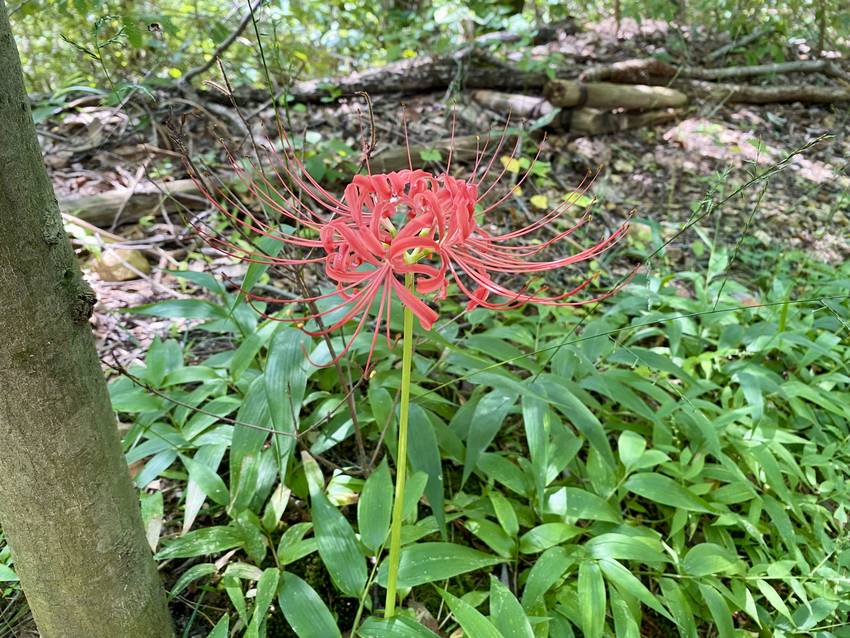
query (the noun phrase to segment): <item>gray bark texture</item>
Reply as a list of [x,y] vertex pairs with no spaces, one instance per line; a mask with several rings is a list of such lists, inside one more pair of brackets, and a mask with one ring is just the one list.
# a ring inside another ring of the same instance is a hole
[[0,523],[8,539],[23,588],[42,638],[169,638],[173,635],[162,586],[143,532],[137,495],[132,487],[88,321],[95,297],[83,281],[61,222],[58,206],[42,161],[4,0],[0,0],[0,307]]

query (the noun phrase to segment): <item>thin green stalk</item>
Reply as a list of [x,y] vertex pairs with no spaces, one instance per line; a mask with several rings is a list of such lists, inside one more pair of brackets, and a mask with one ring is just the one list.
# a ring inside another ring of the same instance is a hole
[[[391,618],[395,613],[401,541],[401,533],[406,475],[408,427],[410,396],[411,369],[413,350],[413,313],[405,306],[403,318],[404,326],[403,337],[402,370],[397,452],[396,459],[396,482],[390,538],[387,588],[384,617]],[[413,280],[412,274],[406,274],[406,283],[408,288],[412,288]]]

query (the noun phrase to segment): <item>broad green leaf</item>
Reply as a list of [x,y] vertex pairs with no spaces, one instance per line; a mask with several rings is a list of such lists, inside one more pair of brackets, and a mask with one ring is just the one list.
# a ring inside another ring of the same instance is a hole
[[646,440],[637,433],[628,430],[621,433],[618,439],[618,452],[620,459],[624,466],[628,469],[632,468],[636,464],[643,454],[646,448]]
[[597,495],[582,489],[569,487],[565,489],[566,507],[565,515],[571,518],[580,519],[596,520],[614,523],[620,523],[620,512],[609,504],[606,500]]
[[225,484],[218,474],[205,463],[196,461],[188,456],[180,455],[181,460],[189,473],[190,480],[194,481],[206,495],[219,505],[226,506],[230,498],[229,493]]
[[523,591],[521,600],[524,608],[528,611],[535,606],[547,591],[555,585],[575,562],[575,557],[562,547],[552,547],[541,554],[529,571]]
[[477,638],[505,638],[490,621],[473,607],[464,601],[443,590],[438,590],[451,611],[455,619],[464,631],[464,635]]
[[[535,492],[538,498],[538,508],[542,509],[544,493],[547,482],[548,462],[547,455],[551,414],[547,405],[543,400],[535,396],[526,395],[522,396],[522,409],[524,429],[534,476]],[[541,388],[540,394],[545,393]]]
[[217,553],[242,545],[242,538],[239,530],[230,526],[214,526],[193,531],[167,543],[157,554],[155,559],[162,560],[177,558],[186,558]]
[[651,609],[670,619],[670,615],[657,599],[642,582],[620,563],[612,559],[602,559],[598,563],[607,580],[615,585],[624,593],[635,598]]
[[225,613],[220,619],[208,636],[208,638],[227,638],[229,634],[229,616]]
[[[368,576],[365,559],[361,552],[355,533],[347,520],[330,502],[324,492],[322,485],[309,478],[313,474],[308,472],[312,519],[319,554],[337,588],[350,597],[358,597],[365,586]],[[318,465],[306,452],[301,454],[305,465]]]
[[592,538],[585,543],[585,547],[592,557],[599,559],[634,560],[645,563],[660,562],[669,562],[669,558],[662,550],[662,546],[659,540],[653,537],[630,535],[615,533],[606,533]]
[[209,575],[216,573],[217,569],[213,563],[203,563],[194,565],[185,571],[170,590],[169,595],[172,598],[178,595],[189,586],[192,582]]
[[534,633],[524,610],[517,599],[503,583],[491,575],[490,584],[490,616],[494,625],[504,638],[534,638]]
[[357,508],[358,525],[361,542],[375,554],[386,539],[390,525],[393,499],[393,486],[386,458],[368,478],[363,487]]
[[740,560],[737,555],[714,543],[702,543],[691,548],[685,556],[681,564],[683,571],[693,576],[700,577],[720,573],[732,573],[740,571]]
[[667,476],[656,473],[640,473],[632,476],[625,482],[624,487],[638,495],[661,504],[689,511],[711,513],[710,509],[705,501]]
[[311,344],[311,338],[301,331],[293,327],[282,324],[273,336],[269,346],[264,379],[270,418],[275,430],[284,434],[274,436],[272,443],[276,454],[280,481],[285,481],[288,462],[291,453],[295,446],[295,435],[298,431],[301,408],[305,393],[309,364],[306,354]]
[[[398,579],[398,588],[405,588],[447,579],[468,572],[489,567],[504,560],[465,546],[440,542],[427,542],[404,547],[401,552]],[[379,570],[378,583],[386,587],[388,564],[384,560]]]
[[555,523],[544,523],[533,528],[524,534],[520,539],[520,551],[527,554],[541,552],[549,548],[567,541],[582,533],[584,529],[564,523],[553,522]]
[[463,524],[469,531],[480,539],[492,549],[495,553],[504,558],[512,558],[516,552],[516,541],[506,534],[501,526],[487,519],[469,519]]
[[632,610],[615,587],[609,587],[610,604],[614,627],[614,632],[617,638],[640,638],[639,619],[634,616]]
[[584,561],[579,565],[578,576],[578,601],[580,613],[581,628],[585,638],[602,638],[604,630],[607,603],[605,586],[600,566],[594,561]]
[[130,308],[126,311],[146,315],[167,318],[206,319],[227,319],[228,311],[224,307],[199,299],[173,299],[165,301]]
[[18,582],[19,579],[15,572],[9,567],[5,565],[0,564],[0,582]]
[[248,456],[254,458],[258,457],[268,437],[268,431],[271,427],[265,382],[264,376],[260,375],[252,381],[236,416],[237,423],[233,429],[232,442],[229,454],[230,464],[230,487],[231,495],[235,495],[239,481],[243,460]]
[[664,600],[669,609],[679,632],[680,638],[697,638],[697,631],[693,613],[688,599],[677,582],[670,578],[661,578],[658,580]]
[[244,638],[259,638],[260,632],[260,628],[273,601],[278,589],[278,584],[280,577],[280,573],[278,569],[274,568],[265,569],[257,583],[254,608],[251,621],[246,631]]
[[515,510],[508,499],[500,492],[493,491],[489,495],[490,501],[494,509],[497,520],[509,537],[516,538],[519,532],[519,524]]
[[409,415],[409,427],[408,458],[413,471],[422,471],[428,475],[428,479],[425,489],[425,494],[443,536],[445,539],[447,533],[445,519],[443,474],[441,456],[436,437],[427,412],[414,403],[410,406]]
[[281,584],[278,596],[279,607],[287,621],[299,638],[341,638],[341,634],[336,622],[327,607],[313,588],[297,576],[285,571],[281,576]]
[[505,418],[518,398],[516,394],[506,393],[500,390],[493,390],[483,396],[476,406],[473,418],[469,428],[466,444],[466,454],[461,485],[465,483],[471,474],[478,466],[479,459],[493,440],[501,427]]
[[732,616],[727,603],[721,594],[711,586],[703,583],[698,583],[699,589],[713,619],[718,633],[719,638],[733,638],[735,632]]
[[373,617],[368,618],[358,629],[357,634],[360,638],[440,638],[437,634],[410,618],[403,616],[397,616],[391,619],[385,619]]
[[756,585],[759,590],[776,610],[782,615],[790,620],[792,619],[790,612],[787,606],[780,595],[777,592],[768,582],[762,579],[756,579]]

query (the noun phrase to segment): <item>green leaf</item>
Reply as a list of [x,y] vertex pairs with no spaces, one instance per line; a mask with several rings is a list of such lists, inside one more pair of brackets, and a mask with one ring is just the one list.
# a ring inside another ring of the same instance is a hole
[[564,523],[554,522],[539,525],[526,532],[520,539],[520,552],[527,554],[541,552],[549,548],[567,541],[582,533],[584,529]]
[[444,590],[438,589],[440,594],[447,604],[455,619],[464,631],[464,635],[477,638],[505,638],[493,624],[484,616],[473,607],[461,599],[456,597]]
[[229,618],[228,614],[224,614],[220,619],[208,636],[208,638],[227,638],[229,634]]
[[[313,474],[308,472],[312,519],[314,526],[314,532],[320,556],[337,588],[348,596],[358,597],[365,586],[368,576],[366,564],[353,529],[347,520],[330,502],[324,492],[322,485],[309,478]],[[302,453],[304,465],[317,465],[315,461],[306,453]]]
[[0,582],[18,582],[19,579],[15,572],[8,566],[0,564]]
[[661,504],[690,511],[710,513],[711,511],[707,503],[687,489],[666,476],[656,473],[640,473],[632,476],[625,482],[624,487],[638,495]]
[[254,608],[251,621],[243,638],[258,638],[260,634],[260,628],[273,601],[278,588],[278,584],[280,577],[280,573],[278,569],[274,568],[269,568],[263,571],[262,575],[257,583]]
[[270,417],[275,430],[285,434],[281,436],[274,436],[273,443],[277,459],[280,481],[284,482],[289,457],[295,446],[295,435],[298,431],[299,417],[306,388],[309,363],[306,358],[306,354],[311,344],[311,338],[296,328],[281,324],[270,341],[264,377],[266,393]]
[[692,610],[688,599],[677,582],[669,578],[660,578],[658,580],[664,600],[671,613],[676,624],[681,638],[697,638],[697,631]]
[[506,586],[497,579],[491,575],[490,584],[490,606],[491,618],[494,625],[504,638],[535,638],[534,633],[523,608],[515,597]]
[[756,579],[756,585],[759,590],[776,610],[783,616],[790,620],[793,619],[787,606],[780,595],[776,591],[768,582],[762,579]]
[[479,459],[496,436],[504,420],[517,398],[517,394],[507,393],[500,390],[492,390],[481,398],[476,407],[468,432],[461,487],[465,483],[473,471],[477,468]]
[[670,615],[657,599],[643,583],[618,561],[611,559],[601,559],[598,564],[607,579],[614,584],[623,592],[635,598],[651,609],[672,620]]
[[204,463],[198,462],[188,456],[180,455],[181,460],[188,471],[190,479],[197,483],[201,490],[216,503],[223,506],[228,504],[230,497],[226,485],[216,472]]
[[592,557],[599,559],[634,560],[645,563],[660,562],[669,562],[668,556],[662,552],[662,546],[659,540],[654,537],[630,535],[615,533],[606,533],[595,537],[586,542],[585,547]]
[[341,638],[341,633],[334,618],[314,589],[296,575],[286,572],[281,575],[281,585],[278,597],[279,606],[287,621],[299,638]]
[[620,523],[620,512],[609,504],[606,500],[595,494],[578,488],[564,488],[566,500],[566,515],[571,518],[580,519],[596,520],[614,523]]
[[627,430],[621,433],[618,439],[618,451],[620,459],[627,470],[636,465],[646,449],[646,440],[638,434]]
[[202,563],[193,566],[186,570],[180,577],[171,589],[168,595],[172,598],[178,595],[184,590],[193,582],[199,579],[212,574],[218,571],[214,563]]
[[602,638],[604,630],[606,610],[606,592],[601,569],[595,561],[584,561],[579,565],[578,578],[578,600],[580,616],[581,628],[585,638]]
[[391,519],[393,496],[393,486],[387,461],[385,459],[365,482],[358,504],[357,511],[358,525],[361,542],[375,554],[386,539]]
[[500,492],[495,491],[491,491],[489,495],[491,503],[494,509],[497,520],[509,537],[516,538],[519,532],[519,522],[515,511],[509,500]]
[[229,455],[230,461],[230,490],[234,498],[239,482],[243,461],[248,456],[254,458],[258,457],[268,437],[268,432],[251,426],[258,426],[262,428],[269,428],[270,424],[269,409],[266,393],[265,378],[261,375],[255,378],[251,383],[236,416],[237,423],[233,430],[231,447]]
[[189,533],[170,542],[156,554],[156,560],[165,560],[175,558],[189,558],[197,556],[218,553],[242,545],[242,539],[238,530],[230,526],[215,526],[197,530]]
[[357,631],[357,635],[361,638],[439,638],[439,636],[412,619],[404,616],[397,616],[390,619],[384,619],[373,617],[368,618]]
[[424,491],[444,539],[446,536],[443,476],[440,452],[435,434],[429,418],[429,413],[414,403],[410,406],[409,415],[409,428],[408,459],[413,470],[425,472],[429,477]]
[[722,595],[714,588],[706,584],[698,583],[699,589],[714,621],[718,634],[719,638],[733,638],[735,633],[733,619],[727,604]]
[[[489,567],[504,560],[465,546],[440,542],[430,542],[412,545],[402,549],[398,577],[398,588],[405,588],[447,579],[468,572]],[[386,586],[387,579],[388,563],[384,561],[379,570],[378,581],[381,586]]]
[[516,549],[516,544],[515,540],[508,536],[501,526],[487,519],[471,519],[464,522],[464,527],[490,547],[495,553],[504,558],[511,558],[515,555]]
[[225,308],[207,301],[196,299],[174,299],[151,304],[144,305],[128,309],[127,311],[145,315],[167,318],[206,319],[227,319],[228,313]]
[[530,610],[537,605],[545,593],[557,583],[575,562],[575,557],[562,547],[552,547],[540,555],[529,571],[522,595],[522,605],[526,610]]
[[[545,488],[547,484],[548,462],[547,456],[551,414],[549,409],[545,402],[538,397],[525,394],[522,398],[522,408],[523,422],[534,478],[535,492],[538,498],[538,508],[542,510]],[[543,394],[542,388],[539,393]]]
[[710,543],[702,543],[691,548],[682,561],[681,565],[684,572],[693,576],[701,577],[719,573],[732,573],[740,571],[740,561],[737,555],[716,544]]

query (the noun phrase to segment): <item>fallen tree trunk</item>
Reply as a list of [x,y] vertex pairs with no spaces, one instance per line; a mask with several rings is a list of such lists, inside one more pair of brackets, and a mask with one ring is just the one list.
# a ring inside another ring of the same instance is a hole
[[648,110],[684,106],[688,100],[686,95],[676,90],[664,87],[643,85],[632,85],[608,83],[585,83],[562,80],[553,80],[545,86],[544,95],[556,107],[585,107],[603,109]]
[[850,101],[850,89],[834,87],[811,85],[756,86],[739,84],[716,83],[694,80],[684,80],[677,82],[673,85],[690,94],[700,98],[732,103],[741,103],[760,104],[798,102],[813,104],[828,104],[846,102]]
[[[480,48],[469,47],[455,54],[439,56],[430,55],[390,63],[382,67],[342,76],[295,82],[285,90],[286,97],[297,102],[310,103],[339,96],[349,96],[364,92],[371,94],[402,93],[422,93],[445,89],[455,82],[459,87],[474,88],[490,88],[494,87],[507,89],[540,90],[549,79],[543,71],[523,71],[506,62],[499,60]],[[267,90],[251,90],[239,92],[231,98],[239,104],[262,102],[270,97]],[[219,92],[201,91],[202,96],[212,101],[230,105],[231,97]]]
[[[101,227],[108,227],[122,223],[131,223],[147,215],[157,214],[164,210],[168,213],[177,213],[183,210],[200,210],[209,204],[198,190],[193,180],[183,179],[169,182],[153,182],[141,185],[133,189],[121,188],[93,195],[59,198],[60,211]],[[115,222],[120,213],[120,218]]]
[[676,78],[684,79],[717,80],[794,73],[820,73],[850,82],[850,74],[832,60],[800,60],[788,62],[757,65],[710,68],[688,66],[676,67],[660,60],[639,58],[620,61],[611,64],[594,66],[581,73],[579,80],[584,82],[601,81],[610,81],[618,83],[632,83],[645,82],[651,84],[660,80]]
[[622,131],[672,120],[681,115],[681,111],[671,108],[653,110],[642,113],[612,112],[588,107],[573,109],[560,109],[547,100],[533,96],[501,93],[483,90],[472,93],[473,98],[487,108],[498,112],[509,113],[521,117],[535,118],[553,115],[548,127],[557,131],[568,132],[579,135],[597,135]]

